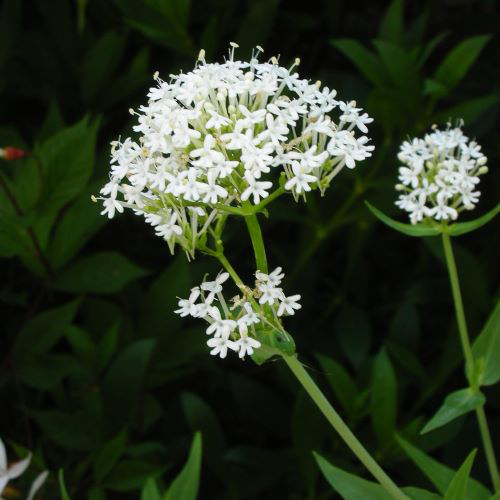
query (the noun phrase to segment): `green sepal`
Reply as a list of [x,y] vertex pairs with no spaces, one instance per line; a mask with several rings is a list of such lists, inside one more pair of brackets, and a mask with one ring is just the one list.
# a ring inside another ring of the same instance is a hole
[[415,237],[437,236],[442,232],[439,225],[430,225],[426,223],[414,224],[416,225],[399,222],[389,217],[365,200],[365,204],[370,211],[381,221],[388,226],[403,234]]
[[255,350],[253,355],[251,356],[254,362],[260,365],[269,359],[275,356],[279,356],[283,354],[292,355],[295,353],[295,343],[290,334],[279,330],[268,327],[269,328],[260,328],[256,329],[255,335],[261,344],[260,348]]

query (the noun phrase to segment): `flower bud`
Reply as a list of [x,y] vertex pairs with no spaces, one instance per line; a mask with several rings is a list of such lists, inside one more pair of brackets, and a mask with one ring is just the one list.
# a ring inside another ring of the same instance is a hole
[[24,157],[28,155],[29,153],[28,151],[18,148],[10,146],[6,146],[5,148],[0,148],[0,158],[5,159],[3,160],[9,161],[19,159]]

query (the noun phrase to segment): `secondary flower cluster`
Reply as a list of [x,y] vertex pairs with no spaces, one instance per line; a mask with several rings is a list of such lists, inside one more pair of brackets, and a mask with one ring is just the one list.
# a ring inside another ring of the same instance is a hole
[[230,307],[222,295],[223,285],[229,277],[229,273],[219,273],[215,280],[203,282],[199,287],[192,288],[188,299],[180,299],[178,303],[179,308],[175,312],[183,317],[190,316],[206,320],[209,324],[206,330],[207,335],[213,336],[206,342],[211,349],[211,355],[218,355],[222,358],[226,357],[228,349],[238,352],[240,358],[253,354],[254,350],[259,348],[261,344],[256,337],[256,330],[270,327],[275,328],[281,328],[279,317],[286,315],[293,315],[297,309],[302,308],[299,303],[300,295],[295,295],[287,297],[279,286],[284,276],[282,269],[278,267],[268,275],[259,271],[255,273],[255,288],[241,287],[242,296],[238,295],[231,299]]
[[296,200],[315,187],[323,193],[337,173],[345,166],[353,168],[356,162],[369,157],[373,149],[366,135],[356,135],[357,128],[364,134],[372,119],[352,102],[336,100],[336,91],[300,78],[295,70],[298,60],[288,69],[279,65],[275,57],[266,62],[259,62],[258,57],[262,49],[258,48],[249,62],[234,60],[234,43],[229,58],[223,63],[206,63],[203,50],[193,71],[170,76],[170,81],[164,81],[155,73],[156,86],[150,89],[148,104],[131,113],[138,117],[134,129],[140,136],[136,139],[128,138],[113,143],[110,180],[101,190],[105,213],[110,218],[127,207],[145,216],[146,221],[154,227],[157,235],[167,240],[172,252],[176,242],[193,256],[196,244],[221,213],[258,204],[279,188],[277,170],[283,178],[281,187],[292,192]]
[[411,223],[415,224],[427,218],[438,220],[455,220],[463,209],[472,210],[478,202],[480,193],[476,188],[479,181],[479,176],[489,171],[486,166],[487,158],[482,154],[480,146],[463,134],[462,129],[449,127],[445,130],[436,130],[422,138],[415,138],[402,144],[398,158],[405,166],[399,167],[399,178],[401,184],[396,185],[396,189],[403,192],[395,204],[409,213]]

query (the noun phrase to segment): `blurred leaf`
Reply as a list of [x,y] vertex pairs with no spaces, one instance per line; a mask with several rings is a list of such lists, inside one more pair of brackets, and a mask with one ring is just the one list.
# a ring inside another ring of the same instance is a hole
[[468,479],[477,450],[473,450],[468,456],[463,464],[453,477],[444,496],[443,500],[466,500],[470,497],[466,497]]
[[[414,463],[432,483],[443,496],[445,494],[455,474],[452,468],[443,465],[403,439],[398,437],[398,442],[408,456]],[[467,498],[471,500],[487,500],[492,495],[483,485],[474,479],[470,478],[467,485]]]
[[323,475],[334,490],[341,495],[344,500],[358,500],[362,499],[379,500],[390,500],[392,497],[378,484],[366,480],[337,468],[330,464],[327,460],[317,453],[313,452],[314,456]]
[[439,235],[441,232],[436,226],[432,226],[422,223],[413,225],[411,224],[401,223],[389,217],[366,201],[365,204],[372,213],[382,222],[393,229],[406,235],[418,237]]
[[436,36],[430,40],[427,44],[425,44],[417,60],[417,68],[421,68],[423,66],[434,50],[443,40],[447,35],[447,33],[441,33]]
[[459,236],[468,233],[481,227],[486,224],[490,221],[493,220],[500,211],[500,202],[491,210],[485,214],[471,221],[464,222],[451,224],[447,229],[448,234],[452,236]]
[[242,50],[250,50],[257,45],[265,43],[272,30],[279,0],[253,0],[250,4],[240,25],[235,41],[241,46]]
[[481,392],[474,392],[469,388],[451,392],[446,398],[441,407],[421,431],[422,434],[429,432],[446,424],[457,418],[470,412],[482,406],[486,400],[484,396]]
[[64,478],[64,474],[63,469],[59,469],[58,478],[61,500],[70,500],[70,498],[65,485]]
[[324,375],[341,406],[350,418],[354,416],[357,394],[358,396],[358,390],[355,382],[348,372],[337,362],[329,357],[317,354],[316,356],[319,362]]
[[401,42],[404,30],[403,9],[403,0],[393,0],[386,12],[381,23],[379,32],[380,38],[395,42]]
[[226,450],[226,444],[223,430],[218,417],[211,407],[204,401],[194,393],[184,392],[181,397],[183,411],[190,428],[194,432],[199,430],[204,437],[204,441],[205,455],[213,466],[220,465],[220,459],[224,454]]
[[197,432],[194,437],[188,459],[184,467],[171,484],[163,497],[163,500],[196,500],[198,493],[199,484],[202,453],[202,436],[200,432]]
[[144,460],[121,460],[113,469],[104,481],[103,485],[108,489],[115,491],[122,492],[140,489],[148,478],[152,477],[156,477],[162,474],[167,468],[167,466],[149,463]]
[[436,97],[434,98],[439,98],[447,96],[450,90],[443,84],[437,81],[430,78],[427,78],[424,83],[424,92],[423,90],[424,95],[430,95]]
[[95,479],[99,482],[103,480],[106,477],[116,464],[124,452],[127,444],[127,431],[123,430],[112,439],[104,445],[95,458],[93,462],[93,472]]
[[106,86],[115,70],[120,62],[125,48],[125,38],[111,31],[101,35],[93,45],[88,50],[82,62],[80,83],[83,97],[87,103],[92,102],[101,90]]
[[411,500],[442,500],[441,496],[435,493],[424,490],[420,488],[412,487],[405,487],[401,489],[404,493],[408,495]]
[[339,39],[331,41],[332,45],[342,52],[346,56],[350,59],[362,74],[370,81],[377,86],[383,86],[387,80],[385,71],[382,69],[383,67],[379,58],[370,51],[363,47],[361,43],[352,39]]
[[57,211],[66,203],[76,197],[83,189],[89,180],[94,168],[96,135],[98,126],[98,120],[90,124],[88,117],[84,117],[80,122],[59,132],[44,142],[37,151],[44,172],[42,202],[42,210]]
[[493,106],[499,102],[500,98],[499,94],[491,94],[486,96],[462,101],[458,104],[439,113],[432,118],[432,123],[442,123],[454,120],[462,119],[468,124],[472,124],[481,118],[484,113],[490,110]]
[[482,385],[492,385],[497,383],[500,379],[500,300],[498,300],[494,309],[478,337],[475,340],[472,347],[473,355],[476,360],[482,361],[482,371],[479,382]]
[[335,321],[335,332],[343,352],[355,369],[359,369],[360,365],[365,359],[369,351],[371,343],[371,328],[369,320],[364,310],[346,304],[341,310]]
[[17,363],[17,368],[21,381],[29,386],[42,390],[47,390],[52,389],[61,384],[62,380],[74,372],[77,368],[75,362],[75,358],[66,354],[41,354],[32,352],[24,356]]
[[156,482],[154,478],[150,477],[147,480],[142,489],[141,494],[141,500],[162,500]]
[[63,118],[58,104],[56,100],[51,100],[48,111],[42,124],[38,132],[37,137],[38,141],[44,141],[55,134],[66,126]]
[[107,219],[99,214],[100,210],[96,204],[90,202],[90,196],[96,192],[98,185],[94,183],[83,191],[69,208],[64,211],[61,219],[55,228],[53,236],[51,239],[47,254],[54,269],[59,269],[72,259],[75,255],[88,241],[95,233],[107,223]]
[[105,415],[108,422],[115,427],[119,428],[130,422],[138,408],[137,405],[139,396],[146,374],[155,343],[153,339],[143,339],[133,343],[120,352],[103,379],[101,388]]
[[450,89],[457,85],[467,73],[470,67],[475,61],[488,41],[492,37],[489,35],[481,35],[468,38],[463,41],[450,51],[446,57],[437,69],[433,78]]
[[371,387],[371,413],[373,426],[380,443],[386,445],[393,440],[395,431],[397,411],[397,386],[395,373],[390,360],[385,350],[383,348],[376,357],[374,363]]
[[46,310],[34,317],[25,325],[17,336],[14,347],[15,355],[18,357],[27,352],[31,352],[37,354],[47,353],[64,334],[67,327],[71,324],[80,304],[80,300],[74,300],[62,306]]
[[130,282],[144,276],[149,272],[136,265],[120,254],[115,252],[101,252],[84,257],[73,264],[60,274],[54,283],[54,287],[60,290],[77,293],[82,293],[86,292],[106,294],[115,293],[119,291]]

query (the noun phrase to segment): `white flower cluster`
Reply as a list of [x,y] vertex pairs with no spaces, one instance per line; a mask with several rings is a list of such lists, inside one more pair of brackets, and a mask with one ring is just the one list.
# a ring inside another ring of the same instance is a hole
[[258,57],[262,49],[258,48],[249,62],[234,60],[234,43],[229,59],[222,63],[206,63],[203,50],[193,71],[170,76],[170,82],[163,81],[155,74],[156,86],[150,89],[148,104],[132,112],[139,120],[134,130],[140,134],[137,140],[129,138],[113,143],[110,180],[101,190],[105,213],[110,218],[127,207],[145,216],[147,222],[155,227],[156,234],[169,242],[170,250],[177,242],[192,256],[197,242],[221,213],[259,204],[280,186],[273,171],[279,171],[285,176],[280,189],[290,190],[296,199],[317,188],[323,193],[337,173],[345,166],[352,169],[357,162],[370,156],[373,149],[366,135],[356,136],[356,130],[368,133],[366,125],[373,120],[352,102],[336,101],[336,91],[300,78],[295,70],[298,60],[288,69],[279,65],[276,57],[267,62],[259,62]]
[[212,349],[211,353],[225,359],[228,349],[238,352],[240,358],[253,354],[254,350],[259,348],[261,344],[256,338],[256,329],[269,327],[282,329],[279,317],[286,315],[292,315],[302,307],[299,303],[300,295],[286,296],[279,286],[284,275],[280,266],[268,275],[257,270],[254,290],[244,286],[241,296],[236,296],[231,299],[232,305],[229,307],[222,294],[223,284],[229,277],[229,273],[220,273],[214,281],[203,282],[199,287],[192,288],[188,299],[180,299],[178,303],[179,308],[174,312],[183,317],[190,316],[206,320],[209,324],[206,330],[207,335],[213,335],[206,344]]
[[488,172],[486,165],[487,159],[482,153],[480,146],[463,134],[462,129],[449,127],[445,130],[436,130],[422,138],[415,138],[410,142],[404,142],[400,148],[399,159],[405,166],[399,167],[399,178],[401,184],[396,185],[396,189],[403,192],[395,204],[409,213],[411,223],[415,224],[427,218],[438,220],[455,220],[463,209],[472,210],[478,202],[480,193],[476,188],[479,181],[479,176]]

